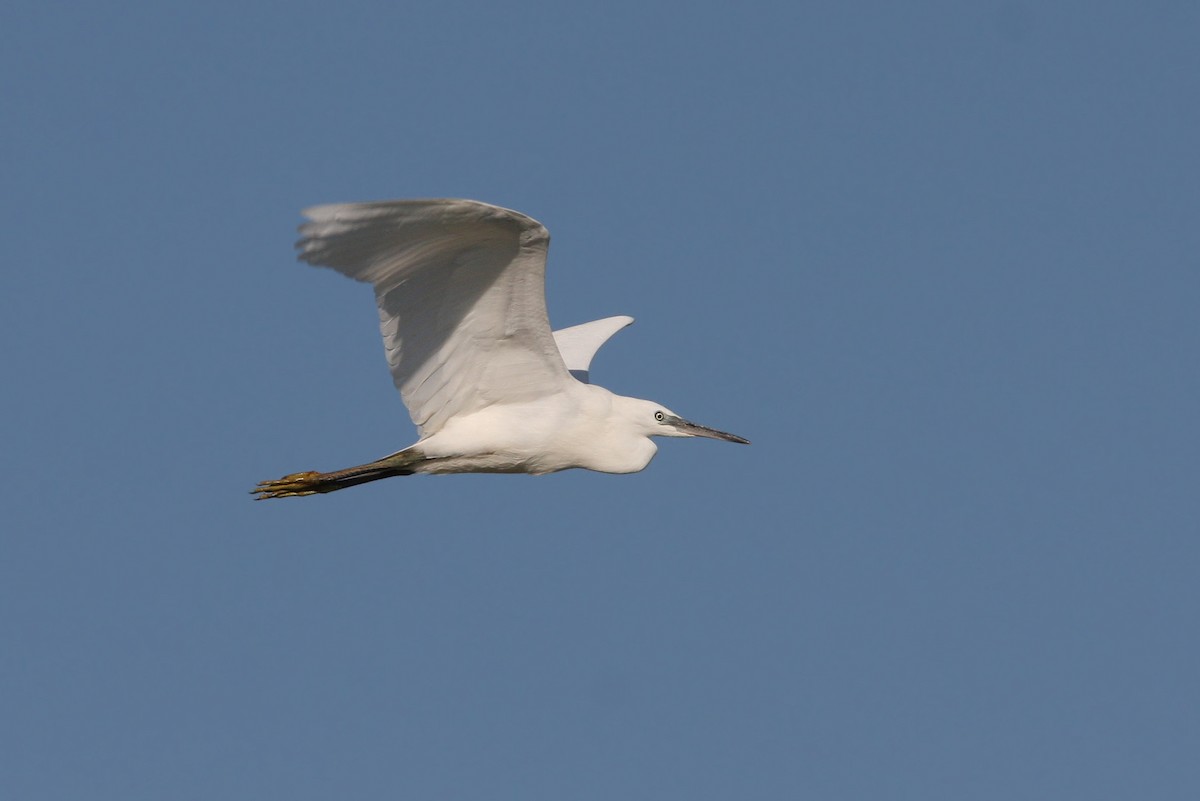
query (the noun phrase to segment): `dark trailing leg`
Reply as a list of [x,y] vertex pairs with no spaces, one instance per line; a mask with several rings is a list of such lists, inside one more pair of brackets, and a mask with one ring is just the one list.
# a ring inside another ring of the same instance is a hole
[[413,449],[408,449],[371,463],[328,473],[322,473],[313,471],[291,474],[276,480],[260,482],[253,492],[257,500],[273,498],[296,497],[326,493],[394,476],[412,475],[415,471],[415,465],[424,460],[423,455]]

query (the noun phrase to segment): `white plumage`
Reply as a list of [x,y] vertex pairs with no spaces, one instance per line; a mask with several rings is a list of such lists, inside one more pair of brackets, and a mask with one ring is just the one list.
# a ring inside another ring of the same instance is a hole
[[393,380],[421,436],[415,445],[372,463],[331,473],[304,472],[261,483],[254,492],[262,499],[326,492],[394,475],[458,472],[550,472],[575,467],[612,472],[633,472],[644,468],[656,450],[649,436],[704,436],[738,442],[746,440],[684,421],[657,403],[614,395],[585,381],[595,352],[612,334],[633,322],[631,317],[612,317],[552,332],[545,307],[544,280],[549,234],[540,223],[520,213],[475,201],[440,199],[328,205],[308,209],[297,247],[300,259],[374,286],[385,349]]

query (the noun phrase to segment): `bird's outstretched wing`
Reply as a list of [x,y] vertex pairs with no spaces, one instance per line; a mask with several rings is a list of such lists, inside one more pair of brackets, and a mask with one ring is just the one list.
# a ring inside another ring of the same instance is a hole
[[331,268],[354,279],[374,285],[386,354],[395,384],[423,438],[439,431],[449,418],[493,405],[531,400],[560,391],[571,379],[550,329],[545,305],[544,276],[549,234],[539,222],[517,212],[474,201],[443,199],[325,205],[304,210],[309,222],[300,227],[299,258],[311,264]]
[[601,346],[618,331],[634,322],[634,318],[627,316],[615,316],[553,331],[553,335],[566,366],[572,375],[581,382],[588,383],[589,377],[590,363]]

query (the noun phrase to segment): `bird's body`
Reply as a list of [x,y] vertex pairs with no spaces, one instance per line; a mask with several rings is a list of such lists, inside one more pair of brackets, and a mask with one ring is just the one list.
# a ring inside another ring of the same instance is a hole
[[421,441],[417,446],[427,461],[427,465],[416,472],[442,473],[465,472],[494,472],[542,474],[573,468],[581,468],[610,473],[640,472],[649,462],[658,448],[648,437],[629,431],[621,407],[632,399],[623,398],[597,386],[577,383],[557,396],[553,405],[537,402],[497,405],[452,420],[437,433]]
[[616,316],[552,333],[545,308],[544,274],[549,235],[541,224],[516,212],[470,200],[427,200],[333,205],[309,209],[298,247],[301,259],[374,286],[387,358],[396,385],[421,435],[417,444],[375,462],[331,473],[299,473],[260,483],[254,492],[261,498],[313,495],[391,476],[419,473],[497,472],[542,474],[573,468],[625,474],[643,469],[657,452],[651,436],[703,436],[745,443],[741,438],[689,423],[654,402],[620,396],[585,382],[593,354],[614,333],[633,319]]

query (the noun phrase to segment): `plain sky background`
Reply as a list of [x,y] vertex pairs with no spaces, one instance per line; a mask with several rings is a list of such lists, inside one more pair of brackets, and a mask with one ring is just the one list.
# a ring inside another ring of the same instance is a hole
[[[1200,799],[1200,322],[1200,6],[1193,2],[652,3],[341,2],[53,3],[7,0],[0,11],[0,216],[3,220],[0,535],[0,797],[7,799],[688,799]],[[293,261],[300,208],[323,202],[439,196],[478,198],[529,213],[551,229],[548,301],[556,327],[620,313],[639,318],[597,357],[593,380],[754,440],[752,447],[666,439],[646,473],[399,478],[322,497],[254,504],[247,492],[261,478],[362,463],[409,444],[415,434],[386,373],[370,289]]]

